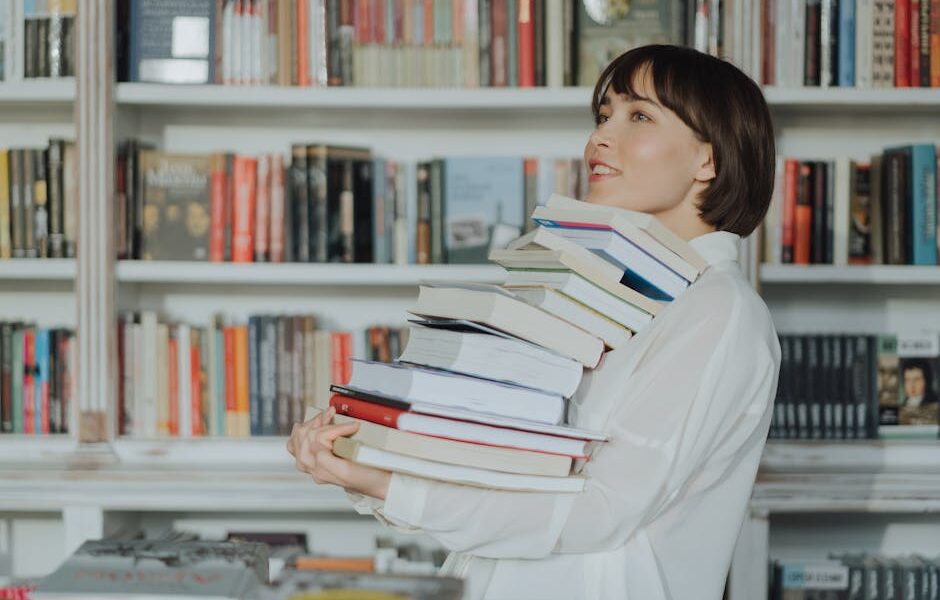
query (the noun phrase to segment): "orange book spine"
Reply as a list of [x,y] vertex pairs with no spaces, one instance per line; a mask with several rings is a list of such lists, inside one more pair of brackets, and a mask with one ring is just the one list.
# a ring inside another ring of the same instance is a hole
[[232,242],[232,262],[243,263],[252,262],[254,225],[254,204],[256,199],[257,163],[256,159],[244,156],[235,156],[234,161],[234,185],[235,189]]
[[895,87],[910,87],[911,63],[911,0],[897,0],[895,4]]
[[199,345],[199,337],[194,331],[191,338],[190,353],[190,370],[191,376],[190,380],[191,400],[191,434],[194,436],[201,436],[205,434],[203,427],[203,415],[205,414],[203,410],[202,383],[202,375]]
[[331,374],[330,381],[334,384],[344,385],[344,370],[342,364],[343,359],[342,338],[340,332],[331,332],[330,336],[331,348]]
[[295,40],[296,44],[295,53],[297,63],[298,81],[298,85],[302,87],[307,87],[311,85],[309,67],[309,23],[308,2],[304,1],[296,1]]
[[168,370],[169,410],[169,435],[179,435],[179,424],[180,420],[179,415],[179,357],[178,341],[172,334],[168,342]]
[[535,87],[535,44],[533,14],[533,0],[518,0],[518,57],[519,87]]
[[225,436],[234,436],[234,426],[236,411],[236,378],[235,355],[235,328],[227,325],[223,330],[223,337],[225,368]]
[[374,560],[371,558],[342,558],[326,557],[302,556],[296,558],[295,566],[299,570],[330,570],[339,571],[370,572],[374,572]]
[[812,165],[807,163],[800,163],[799,185],[794,225],[795,230],[794,247],[794,264],[810,265],[812,242],[812,223],[813,215],[812,192]]
[[237,425],[235,435],[241,437],[248,435],[246,430],[249,423],[249,376],[248,353],[248,333],[246,324],[235,327],[235,361],[236,377],[235,384]]
[[224,214],[226,177],[225,164],[225,158],[223,154],[213,154],[210,161],[211,168],[210,181],[210,227],[209,250],[209,261],[220,262],[224,261],[224,240],[225,218]]

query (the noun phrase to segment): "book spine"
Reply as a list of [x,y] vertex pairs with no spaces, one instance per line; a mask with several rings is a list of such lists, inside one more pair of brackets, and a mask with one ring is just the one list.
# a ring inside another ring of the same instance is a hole
[[842,0],[838,3],[839,19],[839,29],[837,38],[838,46],[838,85],[844,87],[853,87],[857,81],[855,72],[856,66],[856,23],[857,9],[855,1]]
[[919,66],[918,81],[920,87],[930,87],[931,83],[930,25],[932,8],[931,5],[931,0],[920,0],[918,30],[919,47],[917,51],[919,55]]
[[435,264],[442,264],[447,262],[444,239],[446,221],[444,211],[443,185],[444,177],[444,160],[436,159],[430,162],[430,174],[429,183],[431,203],[431,225],[430,229],[431,239],[431,252],[430,263]]
[[278,358],[278,378],[277,401],[275,415],[278,434],[285,434],[290,431],[290,396],[293,378],[292,374],[293,330],[289,328],[286,317],[278,317],[277,322]]
[[14,327],[12,323],[4,322],[0,324],[0,432],[7,433],[13,433],[13,403],[12,399],[13,393],[12,379],[13,357],[13,335]]
[[37,258],[35,211],[35,163],[32,149],[24,149],[22,155],[23,175],[21,191],[22,195],[23,217],[23,246],[26,258]]
[[206,414],[204,408],[205,399],[204,394],[204,386],[205,376],[202,369],[203,362],[202,357],[202,331],[193,327],[190,331],[189,356],[185,358],[189,363],[189,380],[184,383],[189,386],[190,414],[189,433],[193,436],[199,437],[206,434],[205,419]]
[[12,258],[25,258],[25,253],[24,237],[25,219],[22,193],[23,179],[23,149],[11,149],[9,153],[10,179],[11,233]]
[[494,0],[478,0],[478,45],[479,49],[478,64],[479,80],[478,82],[480,87],[489,87],[493,86],[492,31],[492,4]]
[[11,415],[13,426],[12,433],[25,433],[23,391],[25,379],[26,360],[25,341],[25,328],[21,325],[15,324],[12,329],[11,340],[11,404],[12,408]]
[[940,0],[929,0],[929,57],[929,87],[940,87]]
[[235,177],[235,155],[228,153],[225,156],[225,192],[223,208],[223,261],[232,261],[232,256],[234,225],[234,214],[236,198]]
[[794,218],[794,233],[793,264],[810,265],[813,233],[813,194],[814,164],[810,162],[799,162],[799,177]]
[[248,321],[248,344],[247,355],[249,378],[249,394],[250,436],[256,436],[261,435],[260,376],[260,353],[259,349],[260,335],[260,325],[258,316],[251,316]]
[[843,366],[840,373],[842,392],[841,398],[843,409],[845,428],[845,438],[852,439],[864,437],[863,433],[859,431],[857,423],[857,413],[855,405],[855,395],[854,376],[853,372],[856,359],[855,341],[854,336],[848,335],[842,338],[841,343],[843,347]]
[[803,85],[808,86],[819,86],[821,82],[820,64],[821,42],[821,29],[823,25],[821,21],[821,0],[806,0],[805,7],[804,72]]
[[236,156],[234,160],[234,182],[235,194],[233,210],[232,257],[232,262],[239,263],[247,263],[252,262],[253,254],[253,243],[257,177],[256,159],[243,156]]
[[317,405],[316,357],[315,353],[316,343],[316,318],[310,315],[304,317],[303,343],[304,347],[304,372],[303,376],[304,382],[304,406],[309,407]]
[[920,87],[920,70],[921,66],[920,47],[920,14],[921,0],[910,0],[910,17],[911,21],[910,26],[910,83],[911,87]]
[[10,184],[9,157],[11,151],[4,149],[0,149],[0,260],[12,258],[11,222],[11,218],[13,214],[10,195],[11,188]]
[[275,435],[279,432],[276,416],[278,366],[277,355],[278,346],[276,318],[271,316],[262,317],[262,339],[261,362],[262,390],[260,427],[262,435]]
[[533,38],[532,42],[534,86],[539,87],[545,87],[547,84],[546,69],[546,0],[533,0],[531,7]]
[[271,165],[270,156],[262,155],[257,158],[257,189],[255,210],[254,257],[255,262],[268,262],[270,257],[269,250],[269,240],[271,205]]
[[328,404],[335,409],[337,413],[360,419],[392,428],[398,429],[398,418],[404,411],[389,407],[370,403],[338,394],[333,394]]
[[222,262],[225,258],[225,219],[224,211],[226,191],[225,155],[217,153],[210,156],[210,223],[209,246],[209,261],[214,262]]
[[310,17],[308,3],[304,0],[296,0],[295,25],[294,39],[295,43],[294,54],[296,62],[297,79],[296,80],[297,85],[301,87],[307,87],[311,85],[310,77],[309,52],[308,44],[310,39],[309,22]]
[[382,170],[376,168],[374,160],[370,157],[358,159],[354,162],[352,220],[351,227],[353,231],[352,244],[353,262],[373,264],[377,262],[376,254],[383,239],[378,239],[372,234],[382,225],[375,211],[375,198],[376,182]]
[[819,161],[815,163],[813,167],[812,190],[812,206],[811,263],[816,264],[822,264],[826,262],[825,254],[827,235],[827,189],[828,185],[827,178],[827,163]]
[[286,327],[291,329],[292,345],[290,360],[291,360],[290,423],[302,423],[304,419],[304,359],[303,316],[287,317]]
[[27,326],[24,331],[23,338],[23,355],[22,400],[23,433],[30,434],[39,433],[36,429],[35,390],[34,383],[35,367],[35,327]]
[[36,333],[35,360],[35,388],[36,418],[35,433],[50,434],[49,370],[50,337],[48,329],[38,329]]
[[894,43],[895,87],[911,87],[910,77],[911,71],[911,0],[895,0],[894,23],[895,27],[894,36]]
[[817,399],[820,405],[821,419],[821,427],[820,437],[824,439],[831,439],[835,438],[834,419],[834,398],[832,394],[832,372],[834,364],[832,342],[832,336],[825,335],[818,337],[820,357],[818,388],[821,392]]
[[248,334],[248,327],[245,325],[235,326],[235,353],[236,375],[235,388],[236,410],[236,425],[234,433],[235,437],[247,437],[250,433],[249,377]]
[[65,258],[64,205],[64,186],[63,182],[64,170],[64,155],[65,141],[58,139],[49,140],[47,155],[47,193],[49,208],[49,230],[48,234],[49,256],[55,258]]
[[905,236],[905,221],[907,197],[905,191],[905,178],[904,157],[900,151],[889,150],[885,152],[883,161],[884,169],[882,176],[882,216],[885,254],[884,259],[885,264],[903,265],[907,263]]
[[285,181],[283,157],[278,154],[272,155],[270,197],[271,201],[269,238],[270,244],[270,261],[276,263],[285,262]]
[[824,391],[822,352],[822,337],[817,335],[806,336],[806,361],[808,381],[806,402],[808,406],[809,420],[809,439],[821,439],[823,422],[822,417],[822,405],[825,400]]
[[512,0],[491,0],[492,11],[491,18],[492,43],[491,48],[491,69],[492,79],[491,86],[496,87],[506,87],[508,83],[507,64],[508,59],[507,36],[507,2]]
[[936,193],[937,185],[936,178],[937,160],[935,147],[931,144],[918,144],[912,147],[910,172],[911,192],[911,226],[910,235],[912,243],[912,265],[937,265],[937,204]]
[[313,153],[308,150],[307,161],[307,175],[308,179],[307,198],[307,226],[309,233],[308,241],[310,261],[319,262],[326,262],[331,259],[330,238],[331,225],[330,220],[334,214],[331,208],[331,195],[339,195],[334,191],[340,183],[336,177],[335,171],[331,171],[332,166],[337,162],[329,157],[327,147],[316,147]]
[[225,326],[223,332],[224,380],[225,384],[224,394],[225,418],[225,426],[224,430],[227,437],[234,437],[236,433],[237,409],[236,386],[236,371],[235,326]]
[[168,416],[167,425],[167,434],[173,436],[180,435],[181,412],[180,407],[180,339],[178,326],[170,326],[168,330],[167,353],[166,359],[167,363],[168,400],[167,411]]
[[432,222],[431,207],[430,162],[420,162],[417,166],[417,194],[418,204],[417,208],[416,259],[416,264],[429,264],[431,260],[431,234]]

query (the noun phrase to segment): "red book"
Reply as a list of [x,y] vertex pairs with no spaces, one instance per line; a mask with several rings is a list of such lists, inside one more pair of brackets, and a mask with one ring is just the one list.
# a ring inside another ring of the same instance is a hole
[[213,262],[222,262],[225,258],[225,244],[224,233],[226,224],[225,220],[226,180],[225,158],[224,154],[213,154],[210,159],[210,222],[209,245],[209,260]]
[[308,52],[309,38],[308,11],[309,5],[307,1],[296,2],[295,37],[294,35],[295,45],[294,52],[297,63],[297,86],[306,87],[311,85],[309,74],[309,61]]
[[370,19],[370,2],[359,0],[355,3],[354,12],[354,43],[360,46],[369,44],[371,42]]
[[386,13],[385,11],[386,3],[384,0],[375,3],[375,10],[373,24],[372,41],[381,46],[385,46],[386,32]]
[[254,217],[255,211],[254,206],[256,199],[257,160],[251,157],[237,155],[234,159],[234,179],[233,183],[235,191],[233,211],[232,248],[232,262],[252,263],[253,251]]
[[40,433],[45,434],[50,433],[50,377],[54,375],[49,371],[50,363],[50,359],[53,349],[50,345],[52,341],[53,337],[49,331],[44,333],[46,344],[44,348],[47,355],[43,358],[45,370],[41,377],[38,377],[38,356],[37,359],[37,375],[34,385],[38,386],[38,399],[40,415],[39,423]]
[[347,332],[331,332],[331,383],[345,385],[349,380],[351,376],[351,344],[352,346],[351,334]]
[[424,23],[423,29],[424,37],[424,43],[425,47],[431,47],[434,43],[434,0],[424,0],[424,11],[423,9]]
[[235,419],[236,409],[236,395],[235,338],[234,327],[226,325],[223,329],[224,360],[225,366],[225,412],[226,416],[225,423],[225,435],[230,436],[234,435],[233,427]]
[[269,255],[269,242],[268,237],[270,226],[269,220],[270,210],[270,189],[271,185],[270,170],[270,157],[266,155],[258,156],[257,163],[254,241],[254,262],[267,262]]
[[813,204],[813,194],[812,163],[800,163],[799,180],[794,226],[795,230],[794,245],[794,264],[808,265],[811,261]]
[[398,45],[404,42],[404,19],[405,9],[404,0],[395,0],[394,15],[394,44]]
[[179,358],[178,341],[173,332],[168,341],[168,384],[169,406],[169,421],[168,426],[170,435],[179,435],[179,425],[180,421],[179,408]]
[[784,200],[781,237],[782,249],[782,263],[787,264],[794,262],[795,229],[795,217],[799,184],[799,161],[792,159],[786,159],[785,164],[784,187],[783,196]]
[[930,0],[929,33],[930,57],[930,87],[940,87],[940,0]]
[[34,378],[35,368],[35,331],[31,328],[26,328],[23,333],[23,360],[24,366],[22,399],[23,397],[23,432],[28,434],[32,433],[36,433],[35,422],[35,411],[36,407],[35,398]]
[[516,0],[492,0],[491,51],[491,70],[493,87],[506,87],[508,82],[507,63],[509,53],[507,48],[508,40],[508,19],[507,2]]
[[895,87],[911,87],[911,61],[911,0],[896,0],[895,9]]
[[910,0],[911,5],[910,10],[910,17],[911,21],[910,28],[911,33],[910,38],[910,85],[913,87],[920,87],[920,81],[921,58],[920,49],[920,5],[922,1],[930,1],[928,0]]
[[283,158],[278,154],[273,154],[271,158],[270,214],[269,253],[270,262],[284,262],[284,228],[285,206],[285,184]]
[[379,424],[392,428],[398,428],[398,417],[406,411],[364,401],[333,393],[329,403],[337,413]]
[[193,332],[190,348],[190,369],[191,377],[189,383],[191,387],[191,434],[194,436],[204,436],[203,425],[202,377],[198,335]]
[[535,87],[535,51],[533,9],[533,0],[510,0],[518,2],[518,35],[519,87]]

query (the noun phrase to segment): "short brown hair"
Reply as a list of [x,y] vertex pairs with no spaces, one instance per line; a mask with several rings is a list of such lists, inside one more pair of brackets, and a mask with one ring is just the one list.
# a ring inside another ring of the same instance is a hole
[[773,191],[775,164],[775,146],[773,126],[769,110],[759,86],[739,69],[723,60],[690,48],[668,45],[648,45],[630,50],[612,61],[600,76],[594,90],[591,108],[596,122],[606,90],[632,97],[638,96],[633,87],[634,78],[649,66],[655,91],[662,105],[674,112],[703,142],[711,144],[716,175],[699,199],[699,212],[703,220],[717,229],[745,236],[755,230],[765,216]]

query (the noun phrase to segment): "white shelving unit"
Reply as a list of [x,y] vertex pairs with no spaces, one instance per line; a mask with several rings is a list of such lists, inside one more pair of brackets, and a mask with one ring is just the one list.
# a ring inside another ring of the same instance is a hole
[[811,265],[807,266],[764,264],[760,270],[760,282],[766,285],[798,284],[819,286],[844,285],[890,285],[913,286],[934,286],[940,284],[940,266],[895,266],[889,265],[851,266]]

